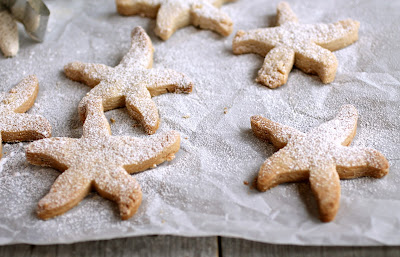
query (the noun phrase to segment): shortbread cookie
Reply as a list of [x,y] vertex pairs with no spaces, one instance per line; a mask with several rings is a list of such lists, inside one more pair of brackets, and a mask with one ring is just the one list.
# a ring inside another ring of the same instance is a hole
[[309,180],[313,191],[319,205],[320,219],[325,222],[332,221],[338,211],[340,198],[340,179],[347,179],[365,176],[380,178],[388,174],[389,164],[385,157],[376,150],[364,147],[348,147],[356,133],[357,121],[358,116],[357,111],[352,105],[344,105],[336,118],[313,129],[307,133],[303,133],[295,129],[269,120],[260,116],[252,116],[251,121],[251,126],[255,135],[260,138],[271,142],[280,150],[267,159],[261,167],[257,179],[257,188],[261,191],[265,191],[282,183]]
[[62,137],[45,139],[31,143],[26,150],[27,161],[35,165],[50,166],[63,172],[55,181],[49,193],[39,201],[37,213],[40,218],[47,219],[64,213],[79,203],[93,187],[102,196],[118,203],[122,220],[128,219],[136,212],[141,203],[142,195],[140,187],[136,180],[127,173],[136,173],[153,167],[167,160],[171,161],[180,147],[180,136],[178,132],[172,131],[145,138],[139,138],[124,136],[111,136],[110,127],[104,115],[101,98],[92,97],[88,102],[86,112],[87,116],[83,128],[83,136],[79,139]]
[[[0,11],[0,48],[4,55],[4,56],[9,57],[15,56],[18,52],[19,48],[19,36],[17,27],[17,23],[13,16],[10,14],[8,10],[4,9]],[[0,5],[0,10],[1,8],[1,3]]]
[[77,81],[82,82],[93,88],[82,100],[79,105],[79,110],[80,116],[83,122],[85,116],[86,104],[88,99],[99,96],[103,99],[103,105],[105,111],[125,106],[132,117],[141,123],[145,130],[149,134],[154,134],[159,126],[159,115],[156,106],[151,97],[169,92],[188,93],[192,91],[193,83],[187,76],[173,70],[165,69],[150,69],[153,61],[153,47],[149,37],[141,27],[136,27],[132,32],[132,45],[130,50],[123,58],[119,65],[114,68],[101,64],[95,64],[76,62],[70,63],[64,67],[65,73],[68,78]]
[[243,31],[238,31],[233,41],[233,53],[238,54],[255,53],[265,57],[263,66],[259,71],[256,81],[270,88],[276,88],[286,83],[288,78],[289,73],[294,65],[306,73],[317,74],[324,83],[331,83],[335,78],[338,62],[335,56],[331,51],[335,51],[345,47],[353,43],[358,40],[358,36],[359,22],[349,19],[330,24],[299,24],[297,18],[289,6],[286,2],[282,2],[278,4],[277,13],[277,27],[251,30],[247,32]]
[[[51,126],[45,118],[39,115],[28,114],[24,113],[32,107],[38,93],[39,85],[36,76],[30,75],[22,80],[18,85],[13,88],[7,93],[1,93],[0,98],[0,142],[15,142],[36,140],[52,136],[51,135]],[[2,148],[0,143],[0,159],[2,155],[1,149]]]
[[224,36],[231,35],[233,24],[229,16],[218,9],[223,3],[236,1],[234,0],[116,0],[117,10],[119,13],[126,16],[140,14],[152,18],[157,18],[155,33],[164,40],[166,40],[179,28],[187,26],[191,24],[200,28],[212,30]]

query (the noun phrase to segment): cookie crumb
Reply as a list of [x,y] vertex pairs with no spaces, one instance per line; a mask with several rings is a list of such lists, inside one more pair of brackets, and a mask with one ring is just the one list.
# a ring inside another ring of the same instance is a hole
[[184,116],[182,117],[186,119],[190,118],[190,115],[186,115]]
[[166,221],[164,220],[163,220],[161,221],[163,225]]
[[227,114],[228,112],[228,107],[225,107],[224,110],[224,114]]
[[110,122],[113,123],[117,122],[114,120],[116,119],[111,118],[110,117]]
[[249,185],[249,182],[247,181],[243,181],[244,185]]
[[188,138],[189,137],[185,137],[183,138],[187,140]]

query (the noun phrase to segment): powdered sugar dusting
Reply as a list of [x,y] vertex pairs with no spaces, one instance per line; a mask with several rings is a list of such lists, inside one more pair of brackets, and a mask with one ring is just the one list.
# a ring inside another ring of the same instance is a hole
[[[284,84],[293,64],[307,73],[317,73],[324,83],[330,83],[334,79],[337,67],[337,61],[334,55],[329,51],[334,51],[347,46],[355,42],[358,38],[359,21],[354,21],[349,19],[332,24],[299,24],[290,7],[287,3],[282,3],[278,5],[278,27],[252,30],[247,32],[239,31],[235,37],[233,43],[233,51],[237,54],[252,53],[256,53],[266,57],[263,68],[259,73],[257,81],[270,87],[275,88]],[[279,51],[279,55],[270,50]],[[276,64],[280,62],[285,62],[281,64]]]
[[61,138],[51,138],[34,142],[29,145],[26,152],[27,159],[31,164],[54,167],[64,172],[54,183],[49,193],[39,203],[38,215],[46,219],[61,214],[72,207],[68,203],[80,200],[81,195],[86,193],[92,185],[103,195],[119,203],[122,219],[129,218],[141,203],[141,191],[138,182],[126,173],[132,173],[142,171],[167,160],[172,160],[175,152],[179,150],[179,134],[174,131],[159,134],[152,137],[143,139],[119,136],[119,137],[110,136],[109,125],[104,115],[101,97],[88,100],[87,115],[83,130],[84,134],[81,139]]
[[3,170],[3,168],[4,164],[7,160],[8,159],[3,157],[0,161],[0,174]]
[[30,75],[21,81],[18,85],[14,87],[7,93],[2,93],[0,100],[0,130],[2,134],[1,141],[8,142],[14,142],[32,140],[48,137],[51,135],[51,127],[48,121],[43,116],[27,114],[24,113],[32,106],[38,91],[38,81],[35,75]]
[[192,24],[201,28],[213,30],[227,37],[231,33],[233,25],[231,18],[220,10],[217,8],[225,2],[232,2],[236,0],[233,0],[159,0],[155,1],[151,0],[139,1],[133,1],[117,0],[116,2],[118,13],[125,15],[134,15],[139,14],[151,17],[157,17],[157,24],[154,32],[165,41],[174,33],[176,29]]
[[[352,140],[355,133],[357,121],[357,111],[353,106],[349,105],[342,107],[337,117],[330,121],[320,125],[307,133],[303,133],[294,129],[274,123],[270,125],[271,121],[263,121],[258,118],[252,120],[253,131],[263,139],[266,134],[276,146],[283,149],[274,154],[272,158],[265,161],[271,165],[275,165],[287,167],[287,169],[273,169],[259,174],[259,178],[266,176],[273,172],[279,173],[294,172],[292,173],[309,171],[316,167],[322,170],[328,167],[332,164],[339,167],[338,173],[342,178],[357,177],[363,174],[369,176],[380,176],[387,174],[388,166],[386,159],[377,151],[371,149],[356,147],[346,147]],[[346,173],[353,168],[359,169],[351,174]],[[275,159],[279,162],[274,163]]]
[[[44,115],[52,124],[54,137],[81,138],[82,124],[77,113],[78,104],[90,88],[65,78],[62,66],[76,60],[89,63],[101,63],[115,67],[130,48],[130,34],[134,26],[141,25],[149,34],[155,47],[154,68],[169,68],[183,73],[192,78],[195,86],[192,94],[166,94],[151,98],[157,105],[161,121],[158,133],[176,130],[181,134],[181,148],[172,162],[166,162],[153,169],[132,175],[142,187],[143,200],[138,212],[129,220],[121,222],[117,204],[102,197],[97,193],[90,193],[77,207],[54,219],[42,221],[35,215],[38,201],[47,194],[60,172],[54,169],[30,165],[25,158],[24,149],[17,144],[4,144],[3,157],[7,159],[0,174],[0,201],[1,243],[24,242],[39,244],[61,243],[154,234],[175,234],[189,236],[220,235],[233,236],[266,242],[305,245],[356,245],[399,244],[398,227],[393,213],[399,209],[400,151],[399,88],[400,52],[392,50],[399,40],[400,33],[392,33],[398,26],[396,9],[372,0],[364,1],[362,5],[357,0],[337,1],[291,1],[292,8],[304,24],[326,23],[351,17],[361,22],[360,41],[335,53],[340,63],[335,81],[324,86],[318,78],[293,68],[286,86],[271,90],[254,82],[256,72],[263,62],[263,58],[253,54],[237,56],[232,54],[232,36],[225,39],[215,33],[190,27],[179,29],[168,41],[162,41],[152,32],[155,25],[153,20],[136,16],[125,17],[116,14],[114,1],[99,1],[61,0],[47,2],[54,16],[50,17],[46,40],[40,44],[31,44],[28,39],[21,39],[21,50],[16,58],[8,59],[0,58],[0,83],[8,89],[19,82],[24,74],[36,74],[41,85],[36,104],[28,113]],[[364,178],[340,181],[342,193],[341,206],[334,223],[322,225],[317,218],[315,200],[307,183],[291,183],[281,185],[263,194],[242,184],[244,180],[253,181],[262,163],[276,151],[273,146],[256,138],[250,130],[249,118],[257,114],[305,132],[335,117],[341,105],[352,103],[359,112],[357,134],[351,146],[376,148],[388,158],[391,166],[389,174],[382,179]],[[234,31],[275,26],[276,2],[262,0],[242,1],[224,5],[221,9],[232,17],[235,25]],[[114,119],[111,128],[113,136],[148,137],[141,126],[131,118],[125,108],[105,112],[107,119]]]
[[188,93],[192,91],[193,84],[189,78],[182,74],[172,70],[150,69],[153,59],[153,47],[150,39],[146,33],[141,27],[137,27],[132,32],[132,44],[131,49],[123,58],[120,64],[114,68],[109,67],[101,64],[86,64],[78,62],[67,64],[64,69],[66,74],[70,79],[83,82],[90,86],[94,87],[80,103],[79,106],[81,117],[85,118],[85,110],[88,99],[95,97],[101,97],[105,111],[120,107],[126,105],[132,116],[141,123],[147,133],[152,134],[158,129],[159,120],[157,108],[150,97],[168,92],[181,92]]

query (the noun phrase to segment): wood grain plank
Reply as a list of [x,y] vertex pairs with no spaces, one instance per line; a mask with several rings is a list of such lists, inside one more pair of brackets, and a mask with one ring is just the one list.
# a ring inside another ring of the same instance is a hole
[[324,257],[353,257],[357,256],[368,257],[396,257],[400,256],[400,246],[396,246],[362,247],[331,247],[303,246],[283,245],[267,244],[240,239],[226,238],[222,238],[221,243],[222,247],[221,251],[223,256],[236,257],[248,256],[249,257]]
[[187,257],[191,256],[198,257],[218,257],[218,244],[217,237],[199,237],[193,238],[169,236],[147,236],[145,237],[137,237],[109,240],[95,241],[79,243],[63,245],[53,245],[39,246],[22,244],[5,246],[0,246],[0,256],[21,256],[25,257],[42,256],[55,256],[59,257],[76,256],[99,257],[104,256],[123,257],[127,256],[134,257],[138,256],[145,257],[157,257],[161,256],[170,257]]

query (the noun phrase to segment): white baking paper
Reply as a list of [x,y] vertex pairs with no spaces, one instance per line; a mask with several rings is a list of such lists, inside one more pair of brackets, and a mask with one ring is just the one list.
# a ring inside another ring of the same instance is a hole
[[[201,236],[218,235],[236,237],[271,243],[309,245],[400,245],[400,61],[399,1],[359,1],[355,0],[307,1],[289,1],[302,23],[335,22],[342,19],[351,18],[361,21],[360,38],[355,44],[334,53],[340,61],[335,81],[327,85],[322,84],[318,77],[309,75],[295,69],[291,72],[287,84],[273,91],[253,81],[264,59],[254,54],[235,56],[232,52],[232,38],[237,30],[274,26],[277,1],[263,0],[241,0],[221,7],[234,21],[234,33],[226,39],[215,33],[190,26],[179,30],[167,41],[160,40],[154,35],[155,20],[138,16],[124,17],[117,14],[114,1],[46,0],[51,13],[46,38],[40,45],[31,41],[20,26],[20,52],[13,58],[0,57],[0,73],[1,91],[7,91],[29,74],[37,74],[40,84],[40,90],[34,106],[28,113],[44,115],[52,123],[54,137],[81,137],[82,127],[77,111],[78,102],[89,90],[89,86],[66,79],[62,67],[70,61],[92,62],[115,66],[130,47],[130,32],[136,26],[143,26],[152,39],[155,48],[154,67],[174,69],[190,76],[196,84],[192,94],[165,94],[153,98],[159,109],[161,120],[159,132],[173,129],[179,131],[182,137],[181,149],[173,161],[135,175],[143,189],[143,202],[137,213],[128,221],[121,221],[116,204],[92,193],[77,206],[63,215],[47,221],[39,220],[35,214],[37,203],[49,190],[59,172],[53,169],[29,165],[25,159],[24,148],[28,143],[3,144],[4,155],[0,163],[0,244],[18,243],[49,244],[156,234],[166,234],[186,236]],[[257,139],[250,130],[250,116],[258,114],[305,131],[334,117],[342,104],[355,104],[360,114],[358,130],[353,145],[372,147],[382,152],[390,162],[390,173],[382,179],[365,178],[343,181],[340,209],[335,220],[329,223],[320,223],[317,207],[308,182],[281,185],[262,193],[245,185],[244,181],[252,182],[264,160],[274,152],[273,146]],[[125,108],[107,112],[106,116],[117,121],[111,125],[113,135],[147,136],[128,115]]]

